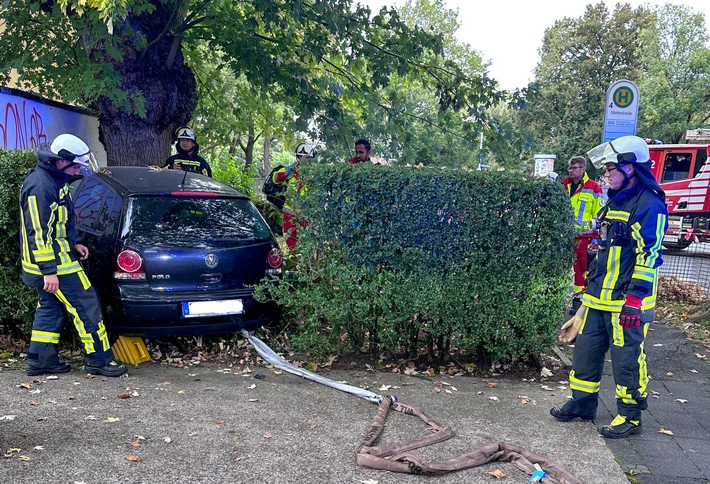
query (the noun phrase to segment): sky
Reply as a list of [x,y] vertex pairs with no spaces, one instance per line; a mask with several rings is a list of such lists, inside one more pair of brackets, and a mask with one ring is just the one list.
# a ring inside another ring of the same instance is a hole
[[[598,1],[570,0],[544,0],[538,1],[516,0],[444,0],[448,9],[458,9],[460,26],[457,36],[460,41],[467,43],[485,59],[490,62],[489,75],[497,80],[500,88],[508,90],[525,87],[532,78],[532,72],[539,59],[538,50],[541,46],[545,29],[552,26],[556,20],[566,17],[579,17],[583,15],[587,4]],[[705,15],[706,26],[710,26],[710,0],[675,0],[654,2],[631,0],[604,0],[609,10],[613,11],[616,3],[629,3],[633,8],[643,4],[660,4],[669,3],[685,5]],[[358,0],[362,3],[369,5],[373,12],[377,12],[383,5],[398,6],[405,4],[406,0]]]

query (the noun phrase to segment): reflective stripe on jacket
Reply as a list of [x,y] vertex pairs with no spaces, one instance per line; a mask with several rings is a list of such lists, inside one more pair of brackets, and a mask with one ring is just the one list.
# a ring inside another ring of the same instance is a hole
[[[37,167],[30,172],[23,184],[20,195],[21,220],[20,241],[23,276],[39,276],[55,274],[60,275],[81,271],[81,267],[74,254],[74,247],[78,241],[74,225],[74,212],[68,186],[64,180],[56,177],[63,175],[49,165],[38,163]],[[53,177],[53,172],[59,173]]]
[[573,209],[575,220],[575,227],[578,234],[583,235],[594,234],[596,230],[590,230],[588,226],[588,222],[596,217],[602,207],[602,190],[600,185],[596,182],[590,179],[586,172],[585,172],[574,193],[570,193],[571,188],[573,183],[570,177],[565,178],[563,184],[569,195]]
[[667,208],[663,200],[654,192],[638,184],[615,195],[604,209],[608,212],[601,216],[600,245],[595,263],[588,277],[588,284],[583,300],[583,304],[594,309],[613,312],[621,311],[627,293],[643,299],[642,310],[655,308],[657,285],[657,269],[663,262],[661,245],[667,226]]

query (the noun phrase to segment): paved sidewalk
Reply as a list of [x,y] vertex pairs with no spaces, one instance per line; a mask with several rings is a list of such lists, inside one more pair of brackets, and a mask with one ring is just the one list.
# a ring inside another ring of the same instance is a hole
[[[86,378],[79,369],[52,379],[27,377],[22,370],[0,369],[0,418],[0,447],[6,456],[0,464],[1,482],[42,482],[100,484],[121,483],[312,483],[445,484],[499,482],[488,473],[499,469],[508,476],[500,482],[525,484],[530,477],[504,461],[434,478],[391,473],[358,467],[354,460],[356,450],[378,407],[364,400],[300,378],[263,367],[252,367],[253,372],[243,372],[241,367],[225,368],[213,363],[178,368],[150,361],[130,370],[127,378]],[[354,370],[326,372],[327,377],[381,393],[398,395],[402,402],[421,408],[432,420],[452,426],[456,435],[449,441],[412,452],[426,461],[447,459],[499,440],[524,447],[562,465],[586,484],[626,483],[626,478],[608,447],[589,422],[557,423],[549,415],[549,408],[565,398],[568,389],[555,379],[548,382],[504,378],[436,377],[429,380],[396,374]],[[396,413],[390,417],[378,444],[402,442],[428,434],[428,430],[417,418]]]
[[[647,362],[651,379],[649,386],[650,395],[648,411],[642,414],[642,432],[626,439],[606,440],[608,446],[627,471],[633,471],[641,484],[693,484],[710,482],[710,351],[689,341],[679,330],[661,323],[653,323],[646,339]],[[608,359],[600,392],[601,402],[595,424],[600,427],[609,423],[616,414],[616,408],[611,364]],[[672,435],[661,433],[661,428],[670,431]],[[704,360],[695,355],[708,356]]]

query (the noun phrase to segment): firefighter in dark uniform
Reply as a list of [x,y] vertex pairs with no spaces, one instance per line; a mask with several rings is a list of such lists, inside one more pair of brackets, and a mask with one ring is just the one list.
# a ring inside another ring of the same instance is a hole
[[176,145],[177,153],[167,159],[163,167],[167,169],[173,169],[196,173],[212,177],[212,172],[210,167],[204,158],[199,155],[199,146],[196,141],[196,137],[194,131],[188,127],[182,127],[177,130],[177,141]]
[[644,343],[649,324],[653,320],[658,276],[657,268],[663,263],[661,245],[667,226],[667,212],[664,193],[652,175],[649,150],[644,140],[635,136],[624,136],[596,147],[587,153],[595,168],[605,168],[609,186],[609,200],[598,215],[599,247],[596,261],[590,270],[587,288],[582,301],[587,310],[576,340],[573,359],[573,366],[569,379],[573,397],[560,408],[552,408],[550,414],[557,419],[566,422],[576,419],[591,420],[595,418],[605,353],[610,351],[616,389],[617,415],[609,425],[602,427],[601,434],[608,438],[623,438],[641,430],[641,412],[647,408],[647,392],[648,376]]
[[79,138],[70,134],[60,134],[50,145],[42,144],[35,149],[38,156],[37,166],[26,177],[20,192],[21,223],[20,236],[22,259],[22,281],[39,292],[39,301],[35,314],[27,360],[29,376],[70,372],[71,365],[59,361],[59,337],[66,313],[70,318],[79,335],[85,354],[85,372],[114,377],[126,374],[127,368],[116,363],[111,349],[97,296],[79,262],[89,256],[88,248],[78,242],[74,222],[73,206],[69,193],[68,181],[77,175],[88,174],[96,170],[97,165],[87,145]]

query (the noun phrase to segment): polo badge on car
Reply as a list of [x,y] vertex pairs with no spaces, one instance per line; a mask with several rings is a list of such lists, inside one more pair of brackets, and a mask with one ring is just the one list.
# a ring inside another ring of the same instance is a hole
[[205,258],[205,263],[208,268],[213,269],[217,266],[219,261],[218,257],[214,254],[208,254]]

